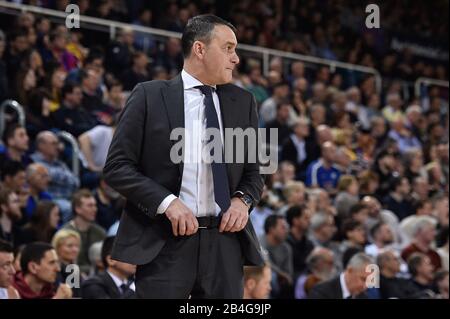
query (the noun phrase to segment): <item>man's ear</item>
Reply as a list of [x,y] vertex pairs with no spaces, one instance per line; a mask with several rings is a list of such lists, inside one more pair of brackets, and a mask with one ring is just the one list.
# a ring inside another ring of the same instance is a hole
[[245,285],[248,290],[251,291],[256,287],[256,280],[253,278],[249,278],[251,279],[246,280]]
[[205,52],[205,44],[202,42],[197,40],[197,41],[194,42],[192,47],[191,54],[192,54],[196,55],[199,59],[203,59]]
[[108,267],[114,267],[116,263],[116,261],[112,259],[110,255],[109,254],[106,258],[107,263]]
[[37,273],[39,266],[40,265],[35,262],[32,261],[28,263],[28,272],[34,275]]

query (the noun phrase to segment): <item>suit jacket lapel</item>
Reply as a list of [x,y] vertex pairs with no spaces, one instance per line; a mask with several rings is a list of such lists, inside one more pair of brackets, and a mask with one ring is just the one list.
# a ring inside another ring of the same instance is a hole
[[[184,109],[184,97],[183,84],[181,74],[176,76],[176,77],[169,81],[169,85],[161,89],[163,97],[165,107],[168,115],[170,127],[171,131],[176,128],[185,128]],[[182,176],[184,166],[182,161],[179,165],[180,176]],[[173,145],[178,141],[172,140]]]

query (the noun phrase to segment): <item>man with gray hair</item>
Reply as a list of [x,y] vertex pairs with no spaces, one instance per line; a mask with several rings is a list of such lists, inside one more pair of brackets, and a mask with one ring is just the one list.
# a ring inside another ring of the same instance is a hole
[[412,227],[412,231],[413,239],[410,245],[409,245],[403,250],[401,255],[403,260],[407,261],[411,255],[418,252],[424,254],[428,256],[433,266],[435,271],[440,269],[442,265],[441,259],[438,253],[432,248],[436,235],[436,228],[435,223],[426,216],[422,216],[417,219],[415,223]]
[[321,212],[319,213],[315,213],[311,219],[310,226],[310,239],[315,247],[321,247],[329,249],[335,254],[335,265],[338,269],[342,269],[342,256],[339,244],[331,240],[335,234],[337,230],[334,220],[333,216],[327,213]]
[[74,174],[63,161],[59,160],[59,153],[60,153],[58,137],[51,131],[41,131],[36,138],[36,145],[37,151],[30,156],[34,162],[41,164],[47,168],[50,179],[48,190],[54,201],[60,208],[62,216],[62,222],[64,223],[70,220],[71,216],[71,206],[70,201],[72,194],[80,185],[79,177]]
[[29,188],[29,195],[26,204],[25,210],[27,219],[31,218],[32,215],[36,207],[38,201],[45,200],[52,200],[52,197],[50,193],[48,193],[48,187],[50,179],[49,173],[47,169],[43,164],[37,163],[33,163],[26,167],[26,177]]
[[308,294],[314,286],[321,282],[328,280],[334,277],[336,272],[336,268],[334,266],[334,256],[333,252],[329,249],[321,247],[316,247],[308,256],[306,260],[306,264],[307,272],[303,274],[297,279],[295,287],[295,299],[306,299]]
[[368,289],[367,280],[371,273],[368,267],[369,266],[374,263],[371,257],[363,253],[357,253],[350,259],[344,272],[342,272],[339,276],[319,284],[314,287],[308,297],[310,299],[368,299],[368,295],[364,292]]

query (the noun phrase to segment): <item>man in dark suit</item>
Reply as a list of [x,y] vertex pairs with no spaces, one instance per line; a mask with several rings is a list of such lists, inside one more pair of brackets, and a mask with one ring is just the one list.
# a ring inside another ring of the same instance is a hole
[[[112,255],[114,259],[137,265],[136,278],[136,295],[141,298],[243,298],[243,265],[262,265],[263,261],[258,241],[248,215],[261,196],[263,185],[258,162],[249,160],[249,154],[256,151],[257,141],[246,142],[243,149],[234,149],[233,140],[225,135],[225,128],[253,129],[257,134],[258,122],[254,97],[248,92],[231,84],[233,68],[240,62],[235,50],[237,43],[234,26],[212,14],[193,17],[186,26],[182,39],[183,52],[185,59],[182,73],[170,81],[153,81],[138,84],[131,93],[117,126],[104,169],[105,181],[125,197],[127,202],[120,224]],[[220,161],[231,151],[244,153],[244,163]],[[213,163],[201,160],[210,141],[220,146],[214,148]],[[177,141],[170,135],[181,129],[190,139]],[[207,130],[221,133],[213,139],[206,134]],[[180,144],[182,153],[180,162],[179,150]]]
[[135,286],[130,277],[135,274],[136,266],[110,259],[114,240],[114,237],[107,237],[103,242],[101,253],[102,261],[106,270],[105,272],[88,279],[82,283],[82,299],[135,299]]
[[320,283],[313,287],[308,297],[310,299],[367,299],[368,295],[365,293],[368,287],[367,283],[367,279],[371,273],[367,271],[366,267],[374,263],[371,257],[363,253],[356,253],[350,260],[344,272],[342,272],[339,276],[324,282]]

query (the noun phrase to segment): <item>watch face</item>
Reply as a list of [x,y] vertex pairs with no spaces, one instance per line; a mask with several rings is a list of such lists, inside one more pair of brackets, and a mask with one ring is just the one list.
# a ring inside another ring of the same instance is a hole
[[245,202],[249,205],[252,205],[252,200],[250,196],[248,195],[244,195],[243,198]]

